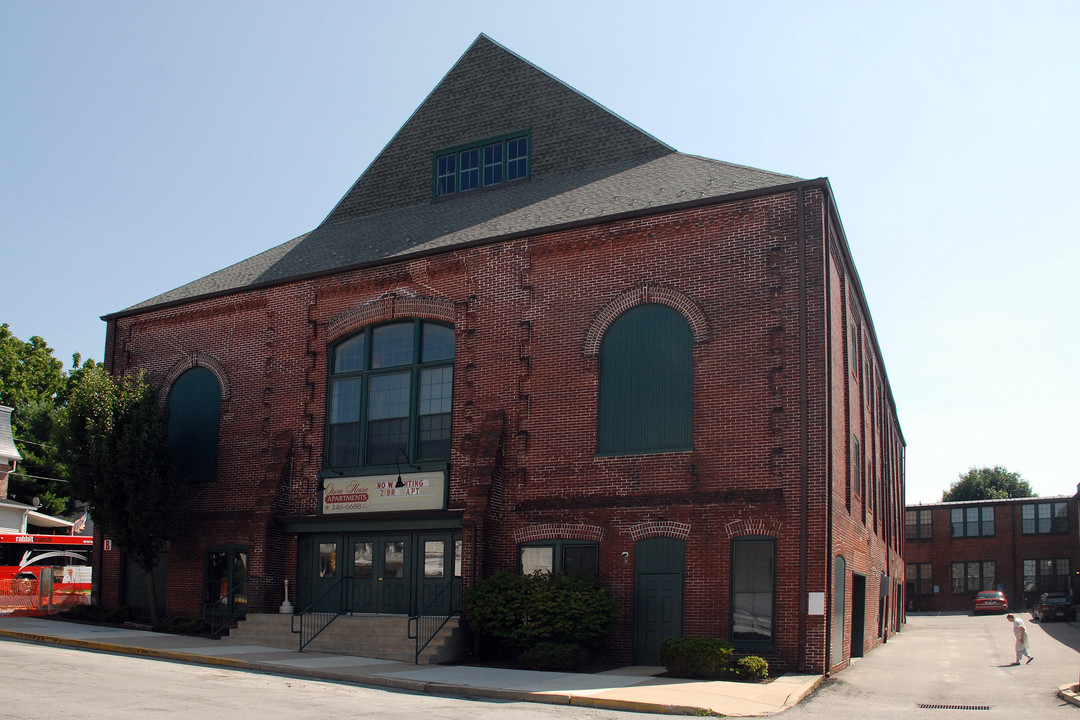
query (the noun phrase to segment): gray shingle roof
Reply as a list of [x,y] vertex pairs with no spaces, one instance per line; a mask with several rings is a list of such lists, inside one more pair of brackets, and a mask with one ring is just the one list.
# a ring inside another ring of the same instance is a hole
[[[208,295],[430,251],[628,213],[662,209],[666,206],[795,183],[799,178],[678,153],[481,34],[317,229],[268,251],[132,307],[124,313]],[[433,156],[441,149],[516,132],[529,132],[532,148],[529,180],[442,198],[432,198]]]

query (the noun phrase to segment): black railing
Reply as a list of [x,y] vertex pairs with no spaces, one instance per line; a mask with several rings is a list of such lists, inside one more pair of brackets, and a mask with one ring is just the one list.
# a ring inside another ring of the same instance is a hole
[[[410,617],[408,623],[408,638],[416,640],[414,664],[418,664],[421,653],[440,631],[458,611],[454,609],[457,605],[454,589],[457,578],[452,578],[449,582],[438,590],[428,605],[415,616]],[[435,610],[439,607],[449,608],[445,610]]]
[[250,611],[258,612],[261,608],[261,578],[256,576],[250,576],[237,584],[228,592],[213,602],[204,604],[203,609],[203,618],[209,625],[210,636],[214,638],[219,637],[241,619]]
[[[300,652],[340,615],[346,614],[349,610],[349,600],[351,596],[351,577],[343,577],[326,590],[322,595],[311,603],[301,613],[292,616],[291,623],[292,632],[300,635],[299,643]],[[336,592],[338,594],[336,604],[336,609],[330,610],[319,610],[315,608],[326,606]],[[299,618],[300,628],[295,627]]]

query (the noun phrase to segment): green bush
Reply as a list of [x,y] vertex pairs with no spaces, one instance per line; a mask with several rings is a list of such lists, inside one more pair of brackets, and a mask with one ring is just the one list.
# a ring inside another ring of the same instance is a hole
[[96,605],[78,605],[60,613],[63,618],[98,623],[121,624],[128,621],[136,619],[141,616],[141,608],[137,605],[124,605],[110,611]]
[[758,656],[746,656],[738,659],[735,663],[734,669],[735,673],[740,679],[747,680],[762,680],[768,677],[768,663],[765,659]]
[[728,642],[712,638],[692,637],[671,637],[662,641],[659,652],[660,663],[667,668],[669,673],[677,677],[696,678],[718,676],[729,670],[732,662],[733,646]]
[[541,642],[518,656],[519,661],[525,669],[534,670],[572,671],[581,667],[588,660],[589,654],[580,644]]
[[617,605],[596,579],[562,574],[554,576],[542,573],[519,575],[500,572],[490,578],[479,581],[471,587],[465,601],[465,609],[471,629],[483,639],[491,640],[498,648],[515,656],[543,642],[562,644],[577,644],[588,650],[596,649],[608,633],[617,615]]
[[140,606],[136,605],[122,605],[107,613],[105,617],[104,622],[120,624],[137,619],[141,616],[142,610]]

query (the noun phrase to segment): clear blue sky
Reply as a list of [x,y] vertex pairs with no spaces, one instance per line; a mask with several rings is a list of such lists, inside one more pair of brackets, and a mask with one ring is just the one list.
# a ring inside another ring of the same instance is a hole
[[870,306],[906,440],[908,502],[931,502],[970,466],[1001,464],[1024,475],[1040,495],[1073,494],[1080,479],[1077,465],[1080,251],[1076,222],[1080,135],[1080,2],[636,2],[230,2],[0,2],[0,248],[6,276],[0,288],[0,317],[20,339],[40,334],[66,363],[74,352],[101,360],[106,329],[100,318],[267,249],[315,227],[481,31],[680,151],[810,178],[829,177]]

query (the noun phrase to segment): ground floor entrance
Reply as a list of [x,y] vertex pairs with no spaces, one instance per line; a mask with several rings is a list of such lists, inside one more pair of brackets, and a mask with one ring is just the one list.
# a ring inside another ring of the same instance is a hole
[[459,609],[461,587],[462,547],[460,530],[404,530],[400,531],[311,533],[300,536],[299,552],[299,609],[337,610],[359,614],[384,614],[407,615],[448,613]]

